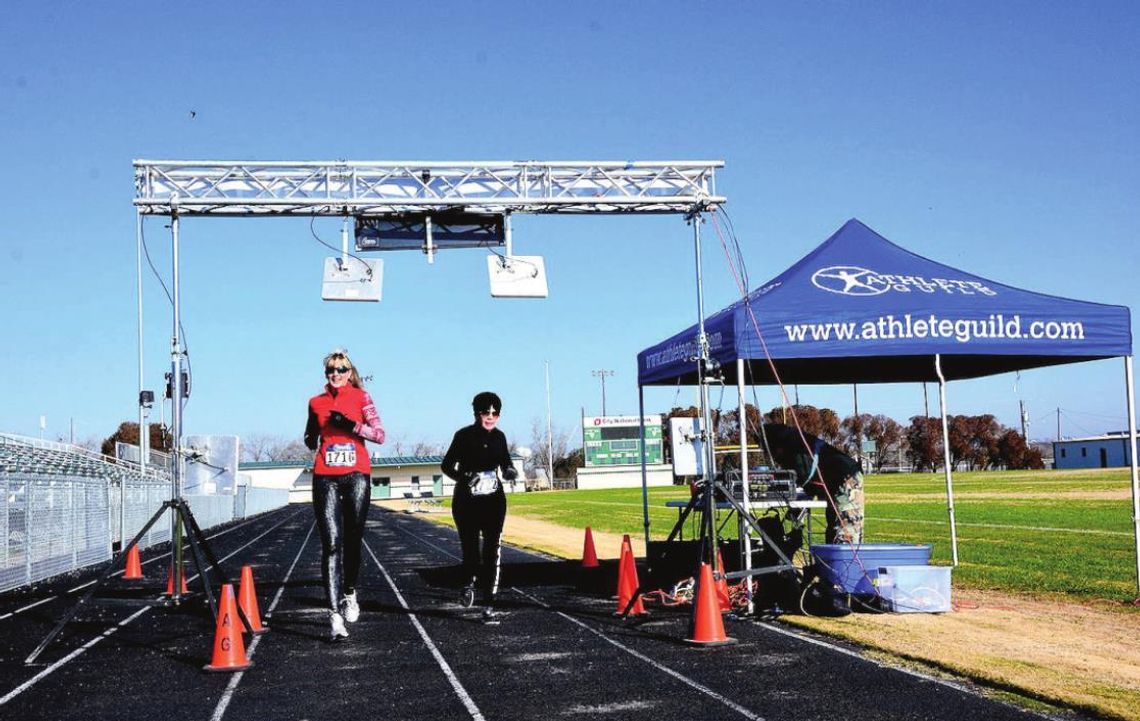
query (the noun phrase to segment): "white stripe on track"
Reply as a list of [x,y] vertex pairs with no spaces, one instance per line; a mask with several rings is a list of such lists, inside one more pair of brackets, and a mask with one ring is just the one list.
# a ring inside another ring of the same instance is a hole
[[363,545],[378,567],[422,639],[457,695],[470,714],[473,721],[485,721],[485,718],[452,669],[446,661],[401,594],[393,579],[381,563],[369,545],[362,540]]
[[[558,615],[592,633],[608,643],[643,661],[658,670],[674,678],[753,721],[764,721],[764,718],[704,685],[668,667],[637,651],[622,644],[582,621],[560,611],[553,611]],[[548,610],[552,610],[550,606],[538,598],[517,588],[511,587],[515,592],[530,599]]]
[[[300,547],[293,561],[283,579],[272,601],[268,607],[265,615],[267,619],[271,617],[294,570],[316,526],[315,520]],[[238,685],[245,674],[245,670],[241,670],[232,676],[211,717],[211,721],[220,721],[226,710]],[[247,659],[252,659],[262,635],[255,635],[247,652]]]
[[[53,595],[7,613],[0,615],[0,620],[4,620],[48,602],[87,587],[96,583],[98,578],[76,586],[61,594]],[[206,537],[208,541],[243,527],[258,519],[252,519],[245,522]],[[141,562],[142,567],[170,556],[170,551]],[[120,569],[112,574],[108,578],[124,574],[124,570]],[[291,518],[301,511],[299,511],[292,514]],[[185,544],[184,549],[189,548]]]
[[[612,639],[600,631],[579,620],[560,611],[555,611],[556,614],[596,635],[608,643],[645,662],[651,666],[693,688],[753,721],[765,721],[762,717],[702,684],[662,664],[643,654]],[[453,558],[457,557],[416,534],[400,527],[400,531]],[[515,587],[510,587],[513,591],[530,599],[544,608],[551,610],[551,607],[540,599]]]
[[[121,628],[140,617],[154,607],[146,606],[120,622],[114,627],[93,638],[58,661],[52,664],[36,675],[0,698],[0,707],[5,704],[52,673],[57,670]],[[227,560],[293,518],[296,514],[282,520],[245,544],[219,560],[219,564]],[[197,573],[188,580],[198,578]]]

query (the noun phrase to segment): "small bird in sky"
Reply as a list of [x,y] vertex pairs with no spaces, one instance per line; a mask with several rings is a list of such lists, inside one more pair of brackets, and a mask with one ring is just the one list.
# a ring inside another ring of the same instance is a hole
[[196,111],[192,110],[189,113],[189,115],[190,119],[194,119],[196,116]]

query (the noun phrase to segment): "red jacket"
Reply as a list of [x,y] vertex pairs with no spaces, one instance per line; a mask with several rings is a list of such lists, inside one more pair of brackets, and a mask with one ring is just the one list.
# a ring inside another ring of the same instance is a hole
[[[353,472],[370,473],[369,455],[363,440],[367,440],[380,444],[385,440],[385,433],[374,404],[368,393],[362,389],[349,385],[336,389],[326,384],[324,393],[313,397],[309,402],[305,439],[306,445],[317,450],[313,471],[315,475],[343,475]],[[340,429],[328,423],[330,413],[336,410],[357,424],[352,432]]]

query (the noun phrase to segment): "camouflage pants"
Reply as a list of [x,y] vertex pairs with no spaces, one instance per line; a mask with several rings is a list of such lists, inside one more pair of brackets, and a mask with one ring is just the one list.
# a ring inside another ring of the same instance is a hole
[[834,508],[830,504],[826,510],[827,524],[825,537],[827,543],[858,544],[862,542],[864,513],[863,480],[861,472],[856,473],[844,479],[832,492]]

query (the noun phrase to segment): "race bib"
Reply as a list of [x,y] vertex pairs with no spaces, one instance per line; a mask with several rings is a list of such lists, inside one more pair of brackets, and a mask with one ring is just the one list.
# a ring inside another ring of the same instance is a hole
[[352,443],[329,444],[325,450],[325,465],[329,467],[354,467],[356,464],[356,446]]
[[497,472],[494,469],[489,471],[479,472],[470,482],[471,495],[476,496],[480,496],[489,495],[495,492],[499,487],[499,480]]

